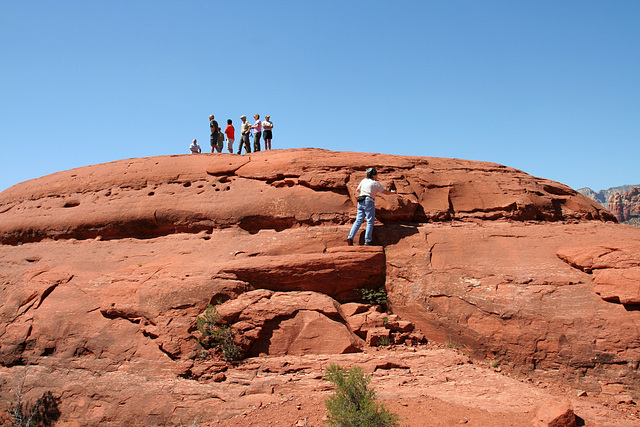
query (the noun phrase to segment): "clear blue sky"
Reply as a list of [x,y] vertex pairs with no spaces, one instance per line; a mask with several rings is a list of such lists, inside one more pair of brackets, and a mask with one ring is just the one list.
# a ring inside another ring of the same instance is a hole
[[640,183],[640,1],[525,1],[521,0],[361,1],[124,1],[0,0],[0,191],[19,182],[67,169],[126,158],[185,153],[193,137],[208,148],[208,114],[215,114],[220,123],[231,117],[238,128],[240,115],[270,114],[274,123],[273,148],[317,147],[335,150],[458,158],[496,162],[578,188],[586,186],[598,190],[620,185]]

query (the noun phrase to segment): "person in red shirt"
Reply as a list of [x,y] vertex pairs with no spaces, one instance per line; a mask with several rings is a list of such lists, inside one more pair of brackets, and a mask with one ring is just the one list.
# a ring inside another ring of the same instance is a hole
[[224,132],[226,133],[228,143],[227,146],[229,153],[233,153],[233,145],[235,138],[235,129],[232,124],[232,120],[228,118],[227,123],[227,125]]

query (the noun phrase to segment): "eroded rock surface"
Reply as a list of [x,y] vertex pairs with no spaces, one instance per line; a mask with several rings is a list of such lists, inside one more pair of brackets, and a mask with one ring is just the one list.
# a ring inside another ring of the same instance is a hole
[[[223,386],[242,380],[228,375],[225,363],[204,356],[196,338],[196,320],[210,304],[217,304],[227,323],[240,332],[246,355],[327,354],[327,359],[387,340],[417,344],[425,339],[462,350],[477,360],[488,360],[506,370],[540,378],[561,378],[589,393],[614,393],[639,401],[638,372],[640,357],[638,278],[640,229],[615,223],[612,215],[594,202],[563,185],[496,164],[457,160],[309,150],[263,152],[250,155],[188,155],[126,160],[62,172],[16,185],[0,194],[0,357],[6,386],[11,375],[28,365],[41,374],[32,390],[44,390],[44,378],[65,369],[74,374],[60,401],[64,418],[117,423],[117,410],[123,399],[129,402],[127,416],[153,423],[150,413],[175,421],[204,403],[204,396],[216,402],[233,400]],[[377,166],[381,182],[399,193],[377,199],[376,247],[347,247],[344,241],[354,217],[356,186],[370,165]],[[390,304],[388,315],[360,305],[358,288],[376,289],[385,286]],[[153,386],[155,380],[167,392],[153,400],[139,385]],[[207,420],[223,417],[224,405],[213,405]],[[263,393],[271,387],[254,383],[251,393]],[[167,412],[159,401],[182,401]],[[2,386],[3,400],[8,402],[9,388]],[[222,384],[215,392],[204,384]],[[87,387],[96,375],[103,379]]]
[[621,194],[617,192],[609,197],[608,204],[610,210],[620,222],[624,222],[631,223],[637,226],[640,224],[640,187],[633,187],[627,192]]
[[0,193],[0,242],[11,244],[38,241],[44,238],[111,238],[159,236],[174,233],[239,227],[253,233],[263,229],[281,230],[299,225],[343,224],[351,220],[356,188],[367,166],[376,165],[383,183],[392,185],[401,197],[382,198],[378,203],[378,217],[382,222],[479,219],[483,220],[505,218],[520,220],[614,219],[612,215],[596,203],[564,185],[551,181],[533,177],[515,169],[491,163],[460,160],[336,152],[308,149],[254,153],[250,156],[225,155],[171,156],[125,160],[65,171],[18,184]]

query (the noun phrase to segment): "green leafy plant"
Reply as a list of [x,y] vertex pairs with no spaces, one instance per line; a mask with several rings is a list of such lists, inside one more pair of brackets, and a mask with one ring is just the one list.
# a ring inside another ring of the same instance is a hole
[[336,364],[330,364],[325,373],[325,379],[335,384],[336,388],[335,394],[326,401],[325,405],[329,413],[327,422],[330,426],[341,427],[389,427],[398,425],[398,416],[390,412],[381,404],[376,401],[375,390],[369,387],[371,377],[364,374],[361,368],[355,367],[348,370]]
[[196,326],[201,335],[199,339],[200,344],[206,349],[214,348],[219,349],[222,353],[223,359],[227,361],[238,360],[241,356],[241,350],[235,342],[235,334],[231,327],[220,323],[221,316],[214,305],[209,305],[203,314],[197,317]]
[[445,344],[446,348],[457,350],[458,349],[458,345],[457,343],[453,341],[447,340],[447,342]]
[[389,337],[385,336],[381,336],[379,339],[378,344],[379,346],[383,346],[385,347],[391,345],[391,342]]
[[387,295],[386,291],[384,287],[381,287],[377,289],[372,289],[362,288],[358,289],[359,293],[361,294],[361,298],[366,302],[373,305],[380,305],[384,307],[388,304]]

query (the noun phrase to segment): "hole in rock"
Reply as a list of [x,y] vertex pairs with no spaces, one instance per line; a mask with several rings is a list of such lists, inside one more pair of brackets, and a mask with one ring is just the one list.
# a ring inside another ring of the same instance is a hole
[[63,206],[64,208],[75,207],[79,205],[80,203],[79,201],[73,200],[69,200],[68,202],[67,200]]

